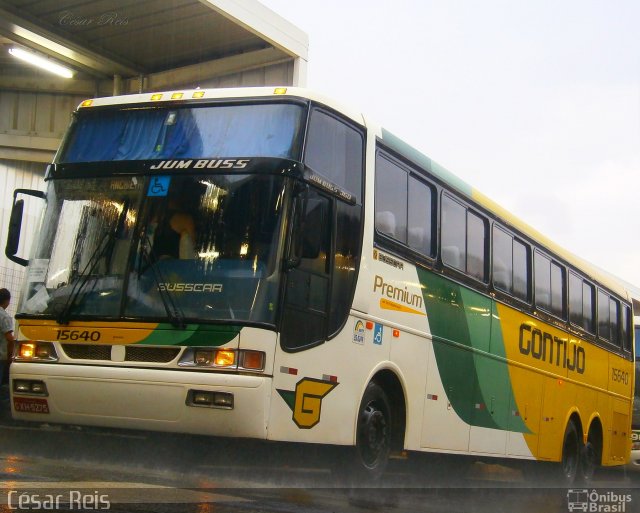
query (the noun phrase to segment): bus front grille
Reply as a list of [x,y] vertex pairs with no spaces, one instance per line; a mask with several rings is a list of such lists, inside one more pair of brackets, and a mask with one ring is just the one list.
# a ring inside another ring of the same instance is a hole
[[92,345],[70,344],[62,344],[62,348],[67,356],[72,359],[97,360],[111,360],[111,345]]
[[[134,346],[125,346],[125,354],[124,361],[131,362],[162,363],[167,363],[176,358],[180,351],[180,347],[156,347]],[[69,359],[84,360],[112,361],[112,345],[70,344],[62,344],[62,348]],[[115,361],[122,361],[120,358]]]
[[173,360],[177,356],[180,351],[180,348],[174,347],[160,347],[126,346],[126,352],[125,361],[140,362],[144,362],[167,363]]

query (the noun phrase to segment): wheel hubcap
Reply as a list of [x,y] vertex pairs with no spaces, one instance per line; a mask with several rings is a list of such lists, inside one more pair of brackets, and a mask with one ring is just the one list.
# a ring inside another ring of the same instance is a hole
[[384,413],[373,404],[369,404],[363,413],[362,421],[362,434],[363,457],[367,464],[375,464],[380,457],[384,454],[387,446],[387,420]]

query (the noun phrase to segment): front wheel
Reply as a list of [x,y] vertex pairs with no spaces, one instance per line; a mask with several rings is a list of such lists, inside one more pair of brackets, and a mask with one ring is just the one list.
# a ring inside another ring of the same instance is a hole
[[359,409],[356,436],[356,445],[360,469],[360,474],[372,480],[380,479],[387,465],[391,448],[392,415],[389,401],[385,392],[378,384],[371,382],[367,387],[363,396]]

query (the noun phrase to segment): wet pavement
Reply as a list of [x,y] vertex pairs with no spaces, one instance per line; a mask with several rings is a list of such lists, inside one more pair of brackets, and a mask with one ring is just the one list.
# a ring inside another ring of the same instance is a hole
[[569,511],[569,505],[578,510],[592,507],[589,497],[597,499],[593,511],[640,512],[640,481],[632,479],[622,471],[604,472],[587,488],[567,488],[551,481],[532,483],[524,469],[493,462],[480,462],[429,455],[411,455],[408,460],[393,460],[384,479],[373,487],[350,488],[330,470],[342,464],[340,458],[349,457],[348,452],[324,446],[278,443],[135,431],[15,422],[10,415],[7,385],[0,387],[0,512],[21,510],[156,512],[240,513],[267,512],[478,512],[541,513]]

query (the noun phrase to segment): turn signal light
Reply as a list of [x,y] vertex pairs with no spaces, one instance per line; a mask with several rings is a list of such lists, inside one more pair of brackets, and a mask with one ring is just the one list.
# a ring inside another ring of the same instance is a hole
[[48,342],[32,341],[20,342],[14,351],[14,360],[17,361],[40,362],[50,362],[58,360],[58,356],[52,343]]
[[235,351],[231,350],[217,350],[216,353],[215,359],[214,361],[217,366],[233,366],[235,363]]
[[19,347],[18,357],[26,359],[30,359],[34,357],[36,348],[36,345],[32,343],[22,343]]
[[264,369],[265,353],[258,351],[247,350],[242,352],[242,362],[239,364],[244,368],[250,370],[260,370]]

